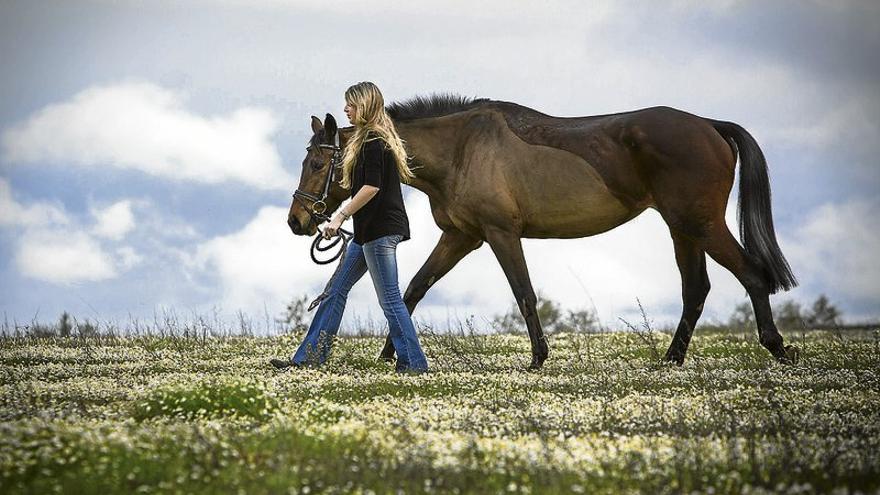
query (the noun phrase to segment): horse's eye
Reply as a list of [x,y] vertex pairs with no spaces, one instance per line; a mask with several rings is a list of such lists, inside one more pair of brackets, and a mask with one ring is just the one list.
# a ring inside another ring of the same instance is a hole
[[319,170],[324,166],[324,162],[320,159],[316,159],[311,162],[311,166],[313,170]]

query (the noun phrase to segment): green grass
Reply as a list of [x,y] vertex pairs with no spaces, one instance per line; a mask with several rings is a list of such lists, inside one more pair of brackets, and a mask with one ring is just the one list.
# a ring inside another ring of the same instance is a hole
[[228,378],[226,379],[202,379],[195,383],[187,382],[157,387],[149,391],[143,399],[135,402],[131,416],[140,421],[158,417],[173,417],[192,420],[200,417],[211,418],[226,416],[242,416],[259,419],[269,418],[278,407],[278,403],[267,391],[263,382]]
[[277,373],[267,365],[269,357],[290,355],[300,336],[273,337],[9,337],[0,339],[0,489],[5,493],[374,493],[661,493],[826,492],[836,490],[880,491],[880,344],[877,332],[807,332],[785,336],[803,351],[800,365],[777,365],[751,335],[727,331],[697,332],[684,367],[662,365],[654,359],[671,341],[664,333],[559,334],[550,336],[551,354],[542,371],[528,373],[529,347],[526,335],[450,336],[428,332],[421,336],[432,370],[424,376],[399,376],[390,364],[375,361],[383,342],[380,338],[341,338],[325,367]]

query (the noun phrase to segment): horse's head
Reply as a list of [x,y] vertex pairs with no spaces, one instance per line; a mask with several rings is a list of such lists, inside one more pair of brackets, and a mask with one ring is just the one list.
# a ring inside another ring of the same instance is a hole
[[323,123],[313,115],[311,125],[313,134],[306,149],[307,153],[302,163],[302,171],[299,186],[293,197],[288,216],[288,224],[295,235],[313,235],[317,230],[318,225],[328,218],[348,196],[348,191],[339,186],[341,175],[341,163],[343,151],[345,145],[333,116],[328,113]]

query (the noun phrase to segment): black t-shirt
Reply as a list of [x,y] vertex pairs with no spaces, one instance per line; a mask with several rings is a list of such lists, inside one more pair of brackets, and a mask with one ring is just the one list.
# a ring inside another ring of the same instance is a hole
[[352,199],[363,185],[371,185],[379,188],[379,192],[353,215],[354,229],[354,241],[361,245],[386,235],[399,234],[403,236],[400,242],[410,239],[409,224],[403,201],[399,175],[394,154],[387,148],[383,139],[372,133],[367,136],[358,156],[358,160],[353,168],[351,194]]

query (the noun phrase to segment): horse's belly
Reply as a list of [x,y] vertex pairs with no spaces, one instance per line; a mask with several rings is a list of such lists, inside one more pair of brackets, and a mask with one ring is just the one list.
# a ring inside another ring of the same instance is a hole
[[607,202],[580,202],[577,208],[566,209],[562,208],[544,208],[540,213],[524,215],[523,230],[523,237],[532,238],[574,238],[590,236],[601,233],[614,228],[635,217],[640,211],[634,211],[626,207],[612,196]]
[[561,167],[544,167],[540,178],[535,176],[531,181],[527,176],[519,183],[524,194],[517,199],[523,219],[523,236],[533,238],[572,238],[589,236],[604,232],[620,225],[636,216],[641,210],[635,211],[614,196],[593,168],[581,161],[579,167],[573,167],[570,162]]

